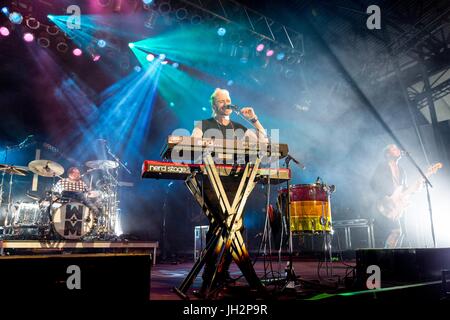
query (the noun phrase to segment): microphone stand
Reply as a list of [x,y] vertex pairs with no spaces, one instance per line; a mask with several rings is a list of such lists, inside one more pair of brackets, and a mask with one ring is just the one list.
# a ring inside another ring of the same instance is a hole
[[[430,195],[429,187],[433,187],[431,183],[427,177],[412,157],[410,153],[406,151],[403,147],[404,152],[403,152],[417,170],[424,180],[424,181],[426,188],[427,199],[429,212],[430,222],[431,231],[433,243],[433,247],[436,248],[436,243],[434,227],[433,216],[431,200]],[[401,145],[398,146],[401,147]]]
[[[287,221],[289,236],[289,241],[288,245],[289,257],[288,265],[286,268],[286,283],[285,287],[291,286],[292,281],[294,284],[297,279],[293,267],[293,263],[292,259],[293,253],[293,248],[292,233],[290,227],[290,184],[291,180],[290,177],[287,181],[287,210],[286,208],[287,216]],[[231,107],[244,121],[248,123],[256,130],[257,134],[257,138],[259,138],[258,133],[261,132],[255,125],[244,116],[242,114],[237,107]],[[293,157],[288,154],[285,160],[285,167],[290,170],[289,165],[291,159],[296,164],[303,170],[305,169],[305,166]],[[264,135],[268,140],[268,144],[270,145],[272,140],[269,134],[265,131]],[[270,189],[270,183],[268,187]],[[268,210],[268,207],[265,209]],[[283,241],[283,239],[280,240]]]
[[106,147],[106,148],[109,155],[116,161],[130,174],[131,174],[131,172],[121,160],[113,153],[112,152],[108,146],[107,144]]
[[[287,181],[287,190],[286,213],[286,221],[287,231],[289,236],[288,239],[288,245],[289,259],[288,264],[286,267],[286,284],[284,288],[288,287],[293,288],[297,279],[293,267],[293,237],[290,225],[291,221],[290,216],[291,218],[290,206],[291,202],[290,189],[291,181],[291,177],[289,174],[289,178]],[[290,161],[293,161],[303,169],[305,168],[299,161],[293,158],[289,153],[285,159],[285,168],[290,171]],[[283,239],[280,240],[283,241]]]

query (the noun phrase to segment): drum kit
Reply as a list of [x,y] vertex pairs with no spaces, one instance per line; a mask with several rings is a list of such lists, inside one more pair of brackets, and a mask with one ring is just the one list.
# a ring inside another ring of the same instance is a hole
[[[0,208],[4,208],[4,218],[1,229],[3,233],[0,239],[41,240],[110,240],[115,238],[115,227],[118,217],[117,179],[119,163],[111,160],[96,160],[85,162],[89,169],[80,177],[90,181],[86,191],[59,190],[55,187],[65,171],[63,166],[51,160],[34,160],[29,163],[27,167],[0,164]],[[14,176],[27,176],[30,172],[41,177],[52,178],[51,188],[45,191],[45,195],[41,196],[35,193],[27,192],[26,197],[33,201],[23,201],[13,202],[12,197]],[[9,185],[7,197],[3,206],[4,181],[7,175],[9,175]]]

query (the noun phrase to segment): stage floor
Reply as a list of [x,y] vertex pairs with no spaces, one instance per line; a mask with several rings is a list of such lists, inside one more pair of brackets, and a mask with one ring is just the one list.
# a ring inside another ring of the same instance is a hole
[[[294,273],[300,280],[294,289],[297,293],[296,296],[279,294],[278,299],[288,299],[295,298],[299,296],[313,296],[325,292],[334,292],[344,290],[344,279],[346,275],[352,277],[352,271],[355,266],[355,261],[349,261],[328,263],[328,275],[325,263],[314,260],[302,260],[293,262]],[[153,267],[151,278],[151,289],[150,300],[181,300],[180,296],[173,292],[172,288],[180,285],[193,266],[194,262],[166,262],[162,261]],[[279,279],[284,277],[284,269],[286,265],[286,259],[281,262],[281,275],[278,269],[278,261],[272,261],[272,270],[268,262],[258,261],[255,263],[254,267],[260,279],[264,279],[264,274],[267,273],[267,279]],[[230,273],[232,278],[240,278],[228,286],[232,288],[242,288],[243,293],[248,285],[244,277],[240,277],[241,273],[238,267],[233,263],[230,268]],[[188,296],[192,301],[197,299],[191,292],[200,287],[202,280],[200,272],[189,291]],[[269,284],[267,287],[274,291],[277,291],[274,284]],[[282,281],[278,281],[278,287],[282,288]],[[239,298],[239,295],[228,297],[235,298]],[[265,273],[264,263],[267,267]]]

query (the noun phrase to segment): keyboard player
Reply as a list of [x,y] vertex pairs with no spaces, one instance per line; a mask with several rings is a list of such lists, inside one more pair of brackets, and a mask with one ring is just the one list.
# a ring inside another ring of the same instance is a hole
[[205,138],[228,139],[230,140],[247,138],[254,141],[258,140],[258,135],[260,139],[265,139],[266,135],[266,131],[258,119],[252,107],[241,108],[240,113],[251,122],[255,126],[256,130],[250,130],[240,123],[235,122],[230,119],[230,116],[233,110],[228,107],[231,103],[229,91],[221,88],[216,88],[212,94],[210,100],[212,111],[212,117],[201,121],[198,121],[192,133],[192,137],[199,138]]
[[[212,118],[200,121],[195,126],[192,133],[192,137],[197,138],[209,138],[235,140],[236,139],[247,139],[250,141],[260,141],[267,142],[265,129],[259,121],[252,107],[245,107],[240,110],[241,114],[251,122],[257,130],[251,130],[239,123],[233,121],[229,118],[233,110],[227,106],[231,104],[231,98],[228,90],[217,88],[212,94],[210,100],[212,111]],[[215,252],[206,262],[202,277],[203,281],[201,288],[196,294],[202,298],[207,292],[206,284],[210,283],[216,269],[218,262],[218,254]],[[227,257],[222,273],[216,276],[218,286],[231,279],[228,270],[232,260],[231,253]],[[230,183],[223,181],[224,187],[231,202],[236,192],[236,184]],[[202,187],[205,195],[208,194],[207,199],[212,195],[213,190],[209,183],[205,183]],[[206,236],[206,243],[213,236],[211,231],[214,229],[215,225],[210,225],[210,229]],[[213,203],[211,203],[212,210],[219,210],[219,208],[215,208]]]

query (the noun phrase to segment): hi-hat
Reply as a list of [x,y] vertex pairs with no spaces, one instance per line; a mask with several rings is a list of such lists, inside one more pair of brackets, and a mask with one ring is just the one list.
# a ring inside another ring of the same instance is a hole
[[53,161],[49,160],[34,160],[29,163],[28,168],[34,173],[44,177],[50,177],[59,176],[63,174],[64,172],[64,168],[59,164]]
[[8,174],[12,174],[24,176],[27,175],[28,171],[29,171],[27,167],[19,166],[14,166],[10,165],[0,164],[0,171]]
[[104,169],[102,170],[109,169],[113,169],[118,167],[120,165],[116,162],[111,160],[92,160],[87,162],[86,161],[86,166],[90,168],[97,169]]

